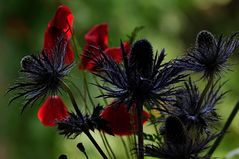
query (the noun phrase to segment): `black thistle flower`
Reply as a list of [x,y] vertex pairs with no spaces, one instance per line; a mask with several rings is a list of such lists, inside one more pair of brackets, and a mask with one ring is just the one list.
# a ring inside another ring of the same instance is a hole
[[99,105],[95,107],[92,114],[91,115],[87,114],[86,114],[83,116],[84,120],[82,120],[82,118],[74,113],[70,113],[69,117],[64,120],[57,122],[59,133],[60,131],[60,134],[65,136],[68,138],[74,138],[81,134],[81,133],[86,132],[89,130],[95,131],[94,130],[96,129],[100,131],[103,131],[111,135],[113,135],[113,134],[109,126],[108,127],[108,122],[100,117],[100,114],[103,109],[103,107]]
[[95,58],[94,60],[99,69],[95,74],[111,86],[103,85],[96,85],[98,86],[106,91],[106,93],[102,95],[103,97],[116,98],[116,102],[123,103],[127,103],[129,107],[138,100],[143,103],[146,102],[150,105],[154,104],[158,104],[162,102],[167,102],[173,100],[173,96],[175,91],[173,84],[180,82],[186,75],[182,74],[182,69],[174,67],[173,63],[169,62],[165,64],[161,64],[165,56],[165,50],[163,49],[159,55],[160,56],[156,55],[153,59],[153,50],[151,44],[147,40],[143,39],[144,40],[139,40],[133,44],[129,57],[127,57],[123,46],[121,43],[121,49],[123,57],[123,64],[118,64],[108,56],[101,50],[101,56]]
[[68,75],[72,67],[72,64],[65,64],[65,57],[68,41],[63,39],[59,39],[55,46],[51,51],[45,49],[38,55],[29,55],[24,57],[21,61],[21,68],[20,70],[21,76],[18,81],[16,81],[14,85],[10,87],[8,92],[15,91],[18,93],[10,100],[10,103],[15,100],[23,96],[25,101],[22,111],[29,105],[33,105],[38,99],[43,97],[55,95],[59,91],[61,87],[61,81],[64,77]]
[[185,125],[188,129],[193,128],[194,128],[199,132],[210,132],[209,130],[209,126],[219,120],[219,116],[216,112],[216,106],[221,99],[225,94],[227,92],[221,93],[220,94],[220,90],[223,85],[224,84],[217,86],[218,81],[213,84],[203,99],[199,99],[201,98],[201,94],[199,91],[197,86],[189,78],[189,82],[185,82],[185,87],[179,90],[178,89],[178,94],[176,98],[176,102],[174,103],[170,109],[171,114],[178,117]]
[[202,31],[198,33],[196,40],[195,46],[191,49],[189,51],[187,55],[183,59],[179,60],[179,65],[184,67],[189,70],[191,70],[197,72],[202,72],[203,74],[203,78],[208,78],[211,76],[215,76],[220,75],[221,72],[226,70],[228,67],[227,61],[234,51],[238,48],[239,44],[239,42],[237,38],[238,33],[235,33],[230,36],[225,36],[221,35],[217,40],[210,32],[206,31]]
[[200,156],[200,153],[207,148],[208,148],[207,144],[218,136],[218,135],[199,136],[194,134],[191,134],[186,128],[179,118],[173,116],[169,116],[166,121],[165,124],[165,134],[163,142],[161,142],[157,143],[157,146],[152,144],[150,146],[150,144],[145,146],[145,155],[163,159],[209,159],[208,157],[204,157]]

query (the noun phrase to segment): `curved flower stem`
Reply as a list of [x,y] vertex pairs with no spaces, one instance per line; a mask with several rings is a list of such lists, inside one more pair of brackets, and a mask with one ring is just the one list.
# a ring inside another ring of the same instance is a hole
[[90,112],[86,99],[81,91],[74,82],[73,82],[69,80],[69,81],[71,84],[76,90],[79,94],[83,102],[85,107],[85,111],[88,112]]
[[[129,158],[129,152],[124,140],[122,139],[124,138],[120,137],[122,143],[125,151],[126,153],[127,158]],[[116,158],[114,153],[108,142],[107,137],[106,139],[104,132],[103,134],[107,144],[109,147],[109,148],[111,151],[114,157],[115,158]],[[94,79],[97,85],[101,85],[100,84],[95,75],[93,75],[93,79]],[[106,99],[104,97],[103,99],[105,104],[108,105],[108,103]],[[99,91],[102,95],[103,93],[103,92],[100,88]]]
[[[78,107],[78,106],[73,95],[73,94],[68,86],[64,81],[60,81],[63,88],[68,94],[71,100],[73,106],[77,114],[81,119],[84,122],[85,121],[83,116],[79,108]],[[103,151],[95,140],[92,136],[88,130],[89,129],[87,129],[83,131],[87,136],[96,148],[103,158],[104,159],[108,159],[104,152]]]
[[[116,157],[106,137],[103,131],[102,133],[100,133],[101,138],[103,142],[105,148],[110,158],[116,159]],[[83,72],[84,86],[86,90],[86,93],[89,99],[92,106],[95,107],[95,105],[89,90],[87,79],[87,75]],[[112,157],[111,155],[112,153]]]
[[207,154],[208,157],[211,157],[214,152],[219,145],[223,138],[225,134],[225,133],[231,124],[239,109],[239,101],[238,101],[231,113],[226,122],[221,132],[223,134],[217,138],[214,143],[210,149]]
[[[90,112],[89,108],[88,107],[87,100],[86,102],[86,97],[84,97],[80,89],[71,81],[68,82],[72,82],[71,83],[77,90],[80,94],[80,96],[84,102],[85,108],[86,106],[86,111]],[[106,150],[109,157],[110,158],[112,158],[112,157],[106,143],[102,134],[104,133],[99,132],[102,140],[103,142],[103,144]],[[114,158],[115,159],[116,159],[116,157]]]
[[109,147],[108,147],[103,135],[104,133],[100,131],[99,132],[99,133],[101,137],[101,139],[103,143],[107,153],[110,159],[112,159],[113,158],[109,149]]
[[101,155],[103,159],[108,159],[104,152],[103,151],[95,140],[92,136],[89,131],[84,131],[84,132],[93,144],[99,152]]
[[93,107],[95,107],[94,101],[93,100],[90,94],[90,93],[87,80],[87,76],[84,71],[83,74],[84,86],[86,90],[86,92]]
[[213,83],[213,75],[211,75],[208,80],[207,84],[204,89],[202,93],[201,94],[197,107],[195,111],[195,112],[199,111],[203,102],[203,100],[207,93]]
[[128,152],[127,146],[123,138],[124,137],[120,137],[122,143],[127,157],[127,159],[130,159],[130,156]]
[[144,144],[143,140],[144,142],[143,131],[143,123],[142,125],[143,117],[143,105],[141,101],[137,101],[136,103],[137,115],[138,119],[137,124],[137,128],[138,144],[137,152],[138,154],[138,159],[143,159],[144,157],[144,145],[142,144]]
[[62,81],[60,81],[62,86],[65,92],[66,91],[67,92],[69,96],[73,106],[77,114],[81,119],[83,122],[84,120],[84,118],[80,110],[81,109],[79,109],[74,97],[72,92],[68,86],[65,82],[61,80]]

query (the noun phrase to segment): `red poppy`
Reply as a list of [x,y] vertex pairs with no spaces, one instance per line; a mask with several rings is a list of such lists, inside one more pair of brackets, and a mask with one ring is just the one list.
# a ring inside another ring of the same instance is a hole
[[[99,55],[99,51],[91,47],[92,46],[98,47],[103,50],[106,54],[112,57],[116,62],[120,63],[122,60],[121,51],[120,47],[110,48],[108,48],[108,25],[104,23],[105,24],[102,24],[96,25],[87,32],[85,36],[86,45],[85,45],[82,58],[81,64],[79,68],[87,70],[92,71],[94,67],[94,62],[88,57],[89,55],[92,59],[92,54],[88,55],[90,54],[84,50],[87,50],[93,53],[95,57]],[[124,44],[127,54],[129,51],[130,46],[128,42],[125,42]]]
[[[59,6],[53,18],[48,24],[48,26],[45,32],[44,39],[44,48],[48,54],[52,54],[54,52],[52,51],[59,39],[63,38],[64,40],[68,41],[71,39],[72,33],[73,20],[74,18],[72,13],[68,7],[63,5]],[[69,42],[66,49],[65,62],[66,64],[70,64],[73,62],[74,56],[72,48]]]
[[43,104],[38,111],[37,116],[38,114],[38,118],[43,125],[48,126],[55,126],[56,122],[64,119],[68,117],[69,115],[67,109],[67,108],[60,97],[56,96],[51,96],[47,98],[47,99]]
[[[134,112],[131,116],[131,113],[128,111],[127,106],[126,104],[122,104],[117,106],[113,105],[110,105],[108,106],[102,111],[101,116],[103,119],[109,122],[109,126],[111,129],[113,133],[113,134],[121,136],[127,135],[131,135],[133,134],[135,129],[137,129],[137,117]],[[148,113],[145,111],[143,111],[143,119],[144,117],[142,124],[143,124],[147,121],[149,117],[149,113]],[[132,109],[135,109],[135,106],[133,106]]]
[[[66,40],[68,43],[71,38],[72,34],[73,18],[74,20],[74,18],[71,11],[70,10],[67,6],[63,5],[59,6],[53,18],[49,23],[44,35],[44,51],[49,55],[53,54],[58,41],[60,39]],[[66,107],[60,97],[56,96],[51,96],[47,98],[47,99],[40,108],[38,112],[38,117],[42,124],[46,126],[54,126],[56,121],[62,120],[63,119],[68,116],[67,108]],[[65,64],[70,64],[73,62],[74,56],[72,48],[69,42],[66,47],[65,62]]]

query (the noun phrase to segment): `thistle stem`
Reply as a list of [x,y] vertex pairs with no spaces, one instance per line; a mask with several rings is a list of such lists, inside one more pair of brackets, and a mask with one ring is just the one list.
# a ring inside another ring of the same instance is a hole
[[84,132],[93,144],[101,155],[103,159],[108,159],[104,152],[103,151],[93,137],[90,133],[89,131],[84,131]]
[[196,112],[199,111],[203,102],[203,100],[207,93],[213,83],[213,75],[211,75],[208,80],[207,84],[204,89],[200,97],[196,110],[195,109]]
[[[60,81],[63,88],[68,94],[71,100],[73,106],[77,114],[81,119],[84,122],[85,121],[83,116],[79,108],[78,107],[78,106],[74,97],[73,94],[68,86],[64,81]],[[104,152],[103,151],[95,140],[92,136],[88,130],[89,129],[85,129],[83,132],[85,133],[95,147],[101,155],[103,158],[104,159],[108,159]]]
[[[120,137],[122,143],[125,151],[126,153],[126,155],[129,159],[129,152],[125,143],[122,137]],[[110,149],[112,154],[114,158],[115,159],[116,159],[116,157],[113,151],[108,142],[107,137],[106,139],[104,132],[103,134],[104,136],[107,144],[109,148]],[[101,85],[100,84],[95,75],[93,75],[93,79],[94,79],[97,85]],[[103,99],[104,103],[107,105],[108,105],[108,101],[104,98]],[[104,94],[102,90],[100,88],[99,91],[101,94],[101,95]]]
[[64,81],[60,81],[63,88],[68,94],[72,103],[73,106],[77,114],[81,119],[83,122],[84,120],[84,118],[80,110],[81,109],[79,109],[74,97],[72,92],[68,86]]
[[207,154],[208,157],[211,157],[214,152],[219,145],[223,138],[225,134],[225,133],[228,129],[237,113],[239,109],[239,100],[233,109],[224,126],[221,132],[223,134],[217,138],[214,143],[210,149]]
[[143,143],[144,144],[143,140],[144,142],[143,131],[143,123],[142,125],[143,117],[143,106],[142,102],[138,101],[136,102],[137,116],[138,119],[137,124],[137,128],[138,144],[137,152],[138,154],[138,159],[143,159],[144,157],[144,148],[143,145],[144,147]]

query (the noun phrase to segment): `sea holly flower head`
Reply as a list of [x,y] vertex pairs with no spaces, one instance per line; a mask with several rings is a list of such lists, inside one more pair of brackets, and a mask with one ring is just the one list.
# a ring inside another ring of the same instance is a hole
[[189,50],[187,55],[183,59],[179,60],[179,66],[185,67],[186,69],[191,70],[197,72],[202,72],[203,74],[203,78],[208,78],[211,76],[215,76],[220,75],[222,71],[228,70],[228,66],[227,62],[229,58],[232,54],[238,47],[239,46],[239,42],[237,38],[238,34],[239,33],[235,33],[230,36],[225,36],[221,35],[218,39],[214,37],[214,35],[208,31],[202,31],[198,33],[196,40],[195,46],[191,49]]
[[169,116],[166,120],[165,125],[164,139],[163,142],[155,141],[155,144],[149,144],[145,145],[145,155],[157,158],[166,159],[211,159],[206,156],[199,155],[208,147],[209,142],[215,139],[219,135],[198,136],[192,133],[186,129],[186,128],[179,118],[173,116]]
[[162,62],[165,56],[165,50],[162,50],[159,56],[157,54],[153,59],[153,50],[151,45],[146,39],[136,41],[133,45],[129,57],[126,53],[123,44],[121,44],[121,48],[123,56],[123,64],[119,64],[117,63],[103,51],[99,49],[101,56],[94,59],[97,65],[101,66],[101,71],[96,72],[95,74],[111,86],[103,85],[105,86],[97,85],[102,89],[103,89],[107,92],[100,97],[115,98],[117,103],[125,103],[131,108],[132,104],[140,101],[149,103],[147,105],[158,104],[161,102],[168,102],[172,100],[174,95],[175,91],[172,85],[181,81],[185,76],[182,72],[182,68],[174,67],[172,62],[167,63],[162,66]]
[[65,136],[68,138],[75,138],[82,133],[86,131],[90,130],[94,131],[96,129],[107,133],[111,135],[114,135],[111,129],[108,125],[108,121],[107,121],[100,116],[101,112],[103,109],[103,107],[99,105],[97,105],[94,109],[92,113],[93,114],[85,114],[83,118],[83,120],[81,117],[74,113],[69,113],[69,116],[63,120],[59,120],[61,121],[57,122],[57,126],[60,134]]
[[52,96],[56,95],[61,88],[61,82],[69,73],[72,67],[72,62],[73,58],[69,58],[69,54],[73,54],[72,49],[69,53],[70,47],[69,41],[72,34],[69,31],[71,28],[73,17],[71,12],[68,7],[64,6],[60,6],[57,10],[56,14],[49,24],[44,37],[44,47],[39,55],[28,55],[21,59],[21,65],[21,71],[20,69],[21,77],[8,91],[18,91],[17,95],[13,97],[11,101],[18,99],[16,98],[24,97],[25,101],[22,111],[29,105],[33,105],[39,98],[44,98],[48,96]]
[[197,129],[200,133],[204,132],[209,133],[213,123],[219,121],[219,116],[216,112],[216,106],[225,94],[227,92],[221,93],[220,92],[222,85],[216,86],[218,85],[218,81],[216,82],[212,85],[204,98],[200,104],[200,100],[201,94],[199,91],[197,86],[189,78],[189,82],[185,82],[185,84],[184,88],[180,89],[176,99],[176,101],[169,110],[170,110],[170,114],[172,114],[180,119],[185,125],[188,129]]

